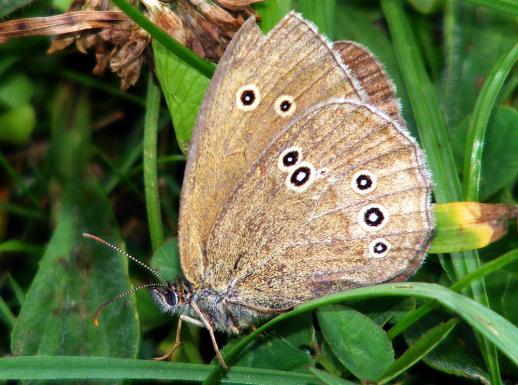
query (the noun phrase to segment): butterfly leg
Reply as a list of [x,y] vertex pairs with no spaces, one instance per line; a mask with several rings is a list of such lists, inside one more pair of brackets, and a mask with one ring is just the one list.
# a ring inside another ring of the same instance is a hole
[[171,349],[165,354],[161,356],[153,358],[153,360],[160,361],[166,360],[170,358],[181,344],[181,332],[183,316],[180,316],[178,320],[175,342]]
[[200,319],[204,326],[208,331],[218,360],[224,369],[227,370],[229,369],[220,351],[215,337],[213,328],[208,321],[195,302],[191,302],[190,304],[192,308],[196,313]]
[[233,313],[226,298],[222,299],[222,303],[226,311],[227,315],[230,325],[228,326],[230,330],[233,334],[240,334],[241,329],[238,320]]

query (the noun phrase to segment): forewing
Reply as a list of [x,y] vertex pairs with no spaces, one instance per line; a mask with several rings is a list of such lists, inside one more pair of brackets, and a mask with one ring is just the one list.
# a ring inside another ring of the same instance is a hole
[[396,93],[396,89],[392,81],[386,73],[382,65],[377,59],[369,50],[358,43],[350,41],[339,41],[333,43],[333,47],[340,55],[345,64],[347,65],[360,83],[367,96],[365,102],[374,105],[390,117],[399,123],[403,123],[400,113],[400,103]]
[[[205,286],[213,288],[240,302],[274,308],[284,308],[328,293],[358,286],[369,285],[408,276],[421,264],[430,239],[433,227],[429,202],[430,182],[420,150],[403,128],[374,107],[348,100],[336,100],[313,108],[305,115],[287,127],[271,144],[242,180],[227,202],[217,221],[208,243],[209,262]],[[296,165],[286,167],[284,161],[294,160],[285,156],[292,151],[301,152]],[[305,175],[300,170],[310,170],[311,176],[301,185]]]
[[[205,250],[207,239],[222,206],[243,175],[247,172],[274,135],[291,120],[320,100],[338,96],[360,101],[360,87],[352,79],[340,57],[316,31],[313,26],[294,14],[289,14],[267,35],[262,35],[252,19],[248,20],[238,32],[227,49],[219,64],[204,101],[192,138],[181,197],[179,241],[183,274],[196,286],[202,281],[207,261]],[[243,87],[254,89],[256,105],[243,107],[241,98]],[[291,110],[279,113],[279,97],[284,97],[291,102]]]

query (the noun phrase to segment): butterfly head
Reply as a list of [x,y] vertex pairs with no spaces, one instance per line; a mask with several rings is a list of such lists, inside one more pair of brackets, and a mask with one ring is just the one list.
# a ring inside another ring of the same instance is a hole
[[182,305],[186,304],[186,299],[189,295],[189,291],[188,288],[182,280],[178,280],[175,282],[164,285],[152,287],[150,289],[152,297],[155,302],[162,312],[167,313],[174,313],[178,312]]

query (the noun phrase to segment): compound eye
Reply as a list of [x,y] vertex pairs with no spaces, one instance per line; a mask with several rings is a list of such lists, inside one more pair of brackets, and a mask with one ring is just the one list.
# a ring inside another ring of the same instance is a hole
[[176,306],[178,302],[178,298],[177,294],[173,291],[172,290],[168,290],[164,297],[168,305],[172,307]]
[[251,111],[255,109],[259,104],[261,99],[261,95],[259,89],[253,84],[249,84],[244,86],[240,87],[236,94],[236,105],[240,110],[245,111]]

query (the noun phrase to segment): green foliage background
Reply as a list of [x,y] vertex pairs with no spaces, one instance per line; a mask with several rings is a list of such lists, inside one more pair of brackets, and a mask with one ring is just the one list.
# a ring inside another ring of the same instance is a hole
[[[91,315],[102,301],[152,278],[133,266],[122,256],[81,237],[81,232],[92,232],[126,248],[171,279],[179,273],[176,239],[179,193],[187,143],[213,67],[188,55],[165,37],[150,30],[157,39],[153,46],[158,85],[150,75],[127,93],[119,93],[116,78],[106,75],[101,81],[89,75],[94,60],[71,51],[46,57],[47,38],[18,39],[0,47],[0,165],[2,172],[0,191],[0,342],[0,380],[17,379],[139,379],[215,383],[222,377],[221,369],[207,363],[214,357],[206,331],[185,327],[182,346],[173,363],[153,362],[148,359],[167,350],[174,340],[175,320],[158,313],[145,291],[106,307],[99,329],[91,324]],[[224,355],[234,365],[222,382],[237,384],[316,384],[387,383],[422,384],[476,382],[499,384],[518,382],[518,239],[514,225],[508,236],[483,250],[431,256],[410,283],[363,288],[313,301],[262,326],[252,334],[234,339],[219,336]],[[293,7],[315,23],[332,40],[348,39],[360,42],[376,54],[396,84],[407,124],[425,149],[434,178],[436,202],[468,200],[516,204],[518,168],[518,74],[515,63],[518,57],[518,4],[510,0],[437,1],[429,0],[334,1],[330,0],[269,0],[256,6],[265,32]],[[15,18],[61,13],[66,3],[46,1],[0,2],[0,17]],[[115,0],[120,9],[126,10],[127,2]],[[163,91],[165,103],[159,103]]]

